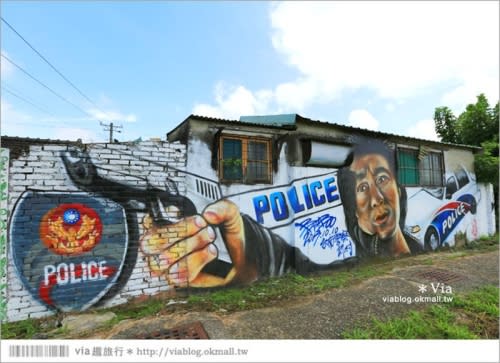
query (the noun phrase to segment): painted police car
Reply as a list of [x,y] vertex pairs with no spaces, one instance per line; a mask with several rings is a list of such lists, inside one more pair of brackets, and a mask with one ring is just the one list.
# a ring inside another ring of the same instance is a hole
[[453,173],[446,174],[446,183],[444,187],[434,188],[407,188],[408,196],[408,211],[406,219],[406,231],[423,244],[426,250],[433,250],[444,245],[453,245],[452,240],[454,233],[462,228],[457,228],[465,217],[469,214],[475,214],[477,210],[477,204],[480,199],[480,192],[476,183],[474,175],[468,172],[464,167],[461,167]]

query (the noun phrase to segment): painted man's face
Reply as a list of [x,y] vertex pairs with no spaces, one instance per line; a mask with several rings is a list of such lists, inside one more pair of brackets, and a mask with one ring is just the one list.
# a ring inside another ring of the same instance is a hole
[[358,224],[363,231],[371,235],[377,235],[383,240],[394,236],[398,228],[400,211],[399,200],[399,193],[397,185],[388,163],[386,159],[380,155],[376,154],[371,154],[357,158],[356,156],[349,169],[355,174],[356,186],[355,184],[356,198],[356,215],[358,219]]

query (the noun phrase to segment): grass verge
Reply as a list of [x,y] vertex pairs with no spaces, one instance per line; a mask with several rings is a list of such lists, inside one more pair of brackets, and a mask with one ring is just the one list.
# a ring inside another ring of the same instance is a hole
[[383,321],[374,318],[370,326],[357,328],[343,334],[345,339],[498,339],[499,333],[498,319],[499,315],[499,288],[494,286],[485,286],[468,294],[455,296],[452,302],[433,306],[423,311],[413,311],[401,318],[395,318]]
[[[416,265],[434,265],[435,260],[460,258],[477,253],[482,253],[497,250],[499,242],[497,235],[471,242],[460,248],[449,248],[432,253],[396,259],[378,259],[366,260],[354,266],[346,266],[336,269],[304,276],[292,273],[280,277],[257,282],[247,286],[223,288],[216,290],[197,290],[194,295],[190,290],[188,296],[181,299],[183,303],[168,305],[165,298],[161,296],[151,297],[142,302],[133,302],[111,308],[94,311],[98,312],[112,311],[116,316],[105,325],[104,329],[110,329],[122,320],[156,316],[178,312],[197,311],[205,311],[230,312],[260,308],[281,304],[299,297],[312,295],[336,288],[352,286],[369,278],[386,274],[395,268]],[[48,337],[60,336],[64,330],[59,325],[61,317],[56,316],[42,319],[29,319],[17,322],[1,323],[1,339],[29,339],[48,332]]]

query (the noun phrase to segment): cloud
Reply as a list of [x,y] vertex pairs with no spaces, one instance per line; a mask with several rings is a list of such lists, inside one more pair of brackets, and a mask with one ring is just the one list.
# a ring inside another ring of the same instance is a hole
[[1,108],[1,134],[8,136],[17,136],[23,134],[25,131],[25,127],[22,125],[28,122],[32,122],[33,120],[32,116],[22,112],[16,111],[11,104],[7,102],[2,99],[0,104]]
[[372,130],[377,131],[379,127],[379,123],[368,111],[359,109],[357,110],[352,110],[348,117],[348,122],[349,126]]
[[55,139],[68,140],[75,140],[80,139],[84,142],[95,142],[99,139],[103,139],[100,137],[98,137],[97,133],[89,129],[75,128],[64,127],[60,127],[55,129],[54,134]]
[[53,117],[39,118],[18,110],[11,104],[3,100],[1,102],[1,117],[2,121],[1,128],[1,135],[22,137],[54,139],[75,140],[81,138],[83,142],[95,142],[103,138],[98,136],[97,132],[90,128],[78,127],[67,127],[63,125],[74,123],[88,123],[88,119],[83,119],[59,118]]
[[281,2],[274,6],[271,11],[272,39],[275,49],[282,54],[290,65],[298,69],[309,83],[316,83],[324,99],[334,99],[343,89],[372,88],[380,97],[396,99],[423,94],[428,87],[447,81],[455,81],[459,87],[470,84],[476,79],[486,79],[498,85],[498,2],[370,2]]
[[[339,99],[346,90],[371,90],[387,104],[386,111],[393,112],[395,105],[416,96],[424,96],[437,86],[452,84],[442,98],[443,104],[449,104],[452,109],[463,110],[467,103],[475,102],[475,97],[483,91],[493,104],[498,98],[499,39],[498,24],[498,14],[499,6],[497,2],[365,2],[280,2],[271,4],[270,14],[272,45],[287,64],[300,73],[296,78],[267,89],[252,91],[241,85],[230,86],[219,82],[215,88],[215,103],[197,103],[193,109],[193,113],[217,117],[237,119],[241,115],[302,112],[316,103],[325,104]],[[364,120],[373,127],[375,123]]]
[[477,102],[477,97],[480,93],[484,93],[489,101],[490,105],[494,105],[499,99],[498,77],[496,82],[492,82],[492,80],[485,77],[478,76],[477,78],[464,81],[461,85],[446,93],[441,97],[442,105],[445,105],[452,109],[455,115],[457,116],[465,110],[466,105]]
[[307,79],[302,81],[283,83],[278,85],[275,89],[263,89],[253,92],[241,85],[230,85],[224,82],[219,81],[214,88],[214,92],[215,104],[198,103],[194,105],[192,113],[195,114],[219,118],[238,119],[242,115],[257,115],[277,113],[286,113],[301,112],[318,97],[320,96],[315,85]]
[[408,128],[405,134],[411,137],[422,139],[436,141],[440,141],[435,131],[435,127],[434,120],[428,119],[426,120],[422,120],[418,121],[412,126]]
[[230,115],[225,115],[221,109],[221,107],[209,105],[210,104],[195,104],[195,105],[192,110],[192,114],[210,117],[217,118],[236,119],[240,118],[238,116]]
[[111,107],[114,103],[114,101],[108,96],[102,93],[101,93],[98,98],[98,104],[102,106],[100,107]]
[[218,82],[214,88],[215,105],[211,105],[202,103],[195,104],[192,113],[195,114],[219,118],[238,119],[242,115],[252,115],[265,113],[273,97],[273,93],[269,91],[264,90],[254,93],[243,86],[233,86],[229,85],[224,82]]
[[136,122],[137,118],[135,114],[124,114],[118,111],[108,110],[110,111],[103,111],[96,109],[86,109],[87,113],[91,115],[95,119],[102,121],[115,122]]

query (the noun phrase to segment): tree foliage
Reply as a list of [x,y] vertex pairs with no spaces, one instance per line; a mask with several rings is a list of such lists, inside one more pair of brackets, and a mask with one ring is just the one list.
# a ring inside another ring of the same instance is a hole
[[475,155],[475,169],[477,180],[483,182],[492,183],[498,192],[499,164],[498,150],[499,132],[499,103],[497,102],[495,107],[491,108],[484,94],[479,94],[476,104],[469,104],[464,111],[457,118],[448,107],[439,107],[435,109],[434,119],[436,132],[443,142],[448,142],[483,147],[483,152]]
[[437,133],[443,142],[456,143],[458,142],[457,127],[457,119],[454,115],[452,111],[447,107],[439,107],[435,109],[434,117],[436,133]]
[[[480,146],[483,142],[495,139],[498,140],[499,123],[498,122],[498,103],[494,110],[490,107],[488,101],[485,96],[482,94],[477,97],[477,104],[469,104],[464,112],[458,117],[458,137],[463,144]],[[495,109],[497,115],[495,116]]]
[[486,141],[481,144],[484,152],[475,156],[475,164],[476,174],[477,180],[493,184],[498,189],[499,172],[498,141]]

